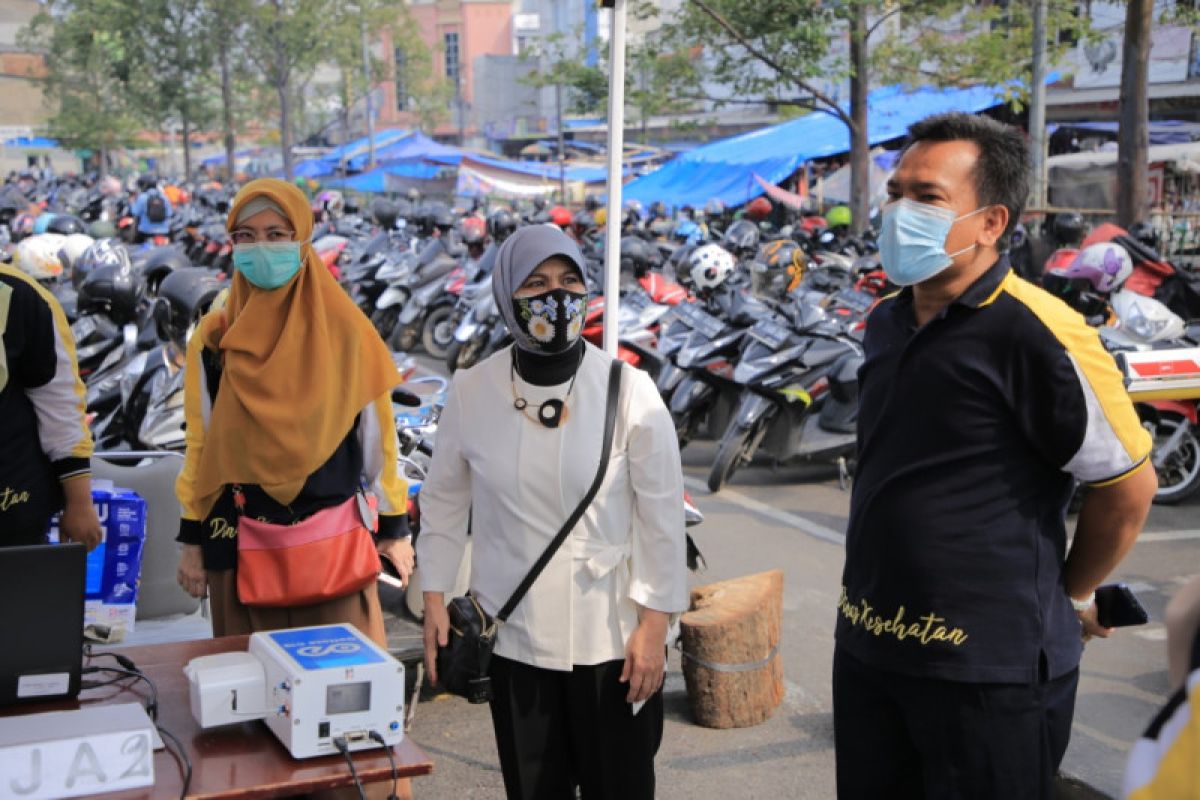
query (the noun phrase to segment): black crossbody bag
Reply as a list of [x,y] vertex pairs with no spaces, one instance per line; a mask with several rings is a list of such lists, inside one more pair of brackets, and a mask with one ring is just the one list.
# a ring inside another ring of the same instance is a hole
[[622,361],[614,359],[610,367],[601,457],[596,476],[587,493],[505,604],[494,617],[487,614],[470,594],[454,598],[447,606],[450,628],[448,645],[437,650],[438,683],[449,692],[463,697],[472,703],[489,702],[493,694],[488,671],[499,625],[506,621],[574,528],[596,495],[605,477],[612,446],[621,376]]

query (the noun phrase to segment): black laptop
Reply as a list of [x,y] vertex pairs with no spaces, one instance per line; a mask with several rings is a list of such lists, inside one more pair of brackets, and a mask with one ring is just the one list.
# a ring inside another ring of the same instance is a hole
[[0,547],[0,705],[22,702],[35,702],[74,697],[79,693],[82,658],[86,549],[80,543]]

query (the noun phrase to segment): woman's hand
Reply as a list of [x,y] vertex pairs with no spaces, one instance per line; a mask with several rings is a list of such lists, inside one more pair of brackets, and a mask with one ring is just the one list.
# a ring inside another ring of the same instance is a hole
[[426,671],[432,686],[438,684],[437,663],[438,646],[447,646],[450,626],[448,613],[442,592],[424,592],[424,652]]
[[177,572],[177,582],[191,597],[202,598],[207,595],[207,575],[203,565],[200,545],[182,545]]
[[389,559],[396,569],[401,581],[407,586],[414,567],[415,556],[411,540],[407,538],[401,539],[383,539],[378,542],[377,549],[380,556]]
[[665,666],[665,650],[669,616],[666,612],[644,608],[639,608],[640,623],[626,644],[626,656],[620,682],[630,684],[626,702],[633,703],[645,701],[661,688],[664,680]]

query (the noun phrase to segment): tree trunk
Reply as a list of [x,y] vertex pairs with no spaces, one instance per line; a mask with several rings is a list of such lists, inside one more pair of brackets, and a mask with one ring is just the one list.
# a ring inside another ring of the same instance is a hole
[[867,31],[866,4],[858,4],[850,24],[850,56],[852,73],[850,79],[850,137],[851,141],[850,158],[851,173],[850,202],[853,235],[858,236],[868,227],[870,212],[870,155],[868,133],[868,103],[869,77],[867,59]]
[[294,176],[291,149],[290,95],[288,81],[276,85],[280,103],[280,143],[283,162],[284,176],[287,181],[292,181]]
[[1119,115],[1121,134],[1118,147],[1118,175],[1117,210],[1118,224],[1126,228],[1145,217],[1148,205],[1148,127],[1149,105],[1147,86],[1153,0],[1128,0],[1123,51]]
[[700,725],[713,728],[749,727],[768,719],[781,702],[784,694],[782,655],[779,651],[782,617],[783,571],[774,570],[694,588],[691,592],[691,610],[682,615],[680,622],[684,657],[682,666],[693,716]]
[[340,115],[341,120],[342,138],[341,144],[345,144],[351,141],[352,137],[350,127],[350,106],[352,94],[351,76],[348,69],[342,69],[343,80]]
[[184,178],[185,182],[190,183],[192,179],[192,171],[190,145],[190,141],[191,125],[189,117],[186,111],[182,111],[181,115],[182,125],[182,138],[184,173]]
[[223,111],[223,140],[226,157],[226,181],[233,182],[236,171],[236,160],[235,156],[236,144],[233,115],[233,99],[231,70],[229,60],[229,45],[223,36],[219,49],[219,56],[221,80],[221,91]]

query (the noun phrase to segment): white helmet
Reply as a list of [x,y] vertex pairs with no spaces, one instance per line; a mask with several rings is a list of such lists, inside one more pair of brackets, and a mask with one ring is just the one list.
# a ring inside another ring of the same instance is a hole
[[63,270],[70,272],[74,263],[95,241],[92,237],[85,234],[71,234],[66,237],[59,254],[60,260]]
[[16,266],[35,280],[42,281],[55,279],[63,273],[63,267],[59,254],[67,237],[59,234],[48,233],[27,237],[18,244],[15,259]]
[[1097,292],[1108,293],[1117,289],[1129,278],[1133,271],[1133,265],[1128,251],[1120,245],[1112,242],[1106,242],[1091,245],[1081,250],[1072,263],[1065,269],[1051,272],[1066,278],[1087,280]]
[[116,196],[121,194],[123,190],[120,180],[114,176],[110,175],[106,175],[97,182],[97,189],[101,195],[108,196]]
[[724,283],[732,274],[736,265],[734,256],[718,244],[712,243],[697,248],[688,257],[691,278],[698,289],[712,289]]

